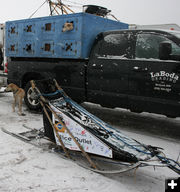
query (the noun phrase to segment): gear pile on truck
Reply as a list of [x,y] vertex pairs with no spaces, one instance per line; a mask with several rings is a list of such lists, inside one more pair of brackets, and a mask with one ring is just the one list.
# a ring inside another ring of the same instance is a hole
[[6,22],[6,55],[8,59],[8,82],[16,84],[25,89],[26,94],[25,99],[27,106],[31,109],[38,109],[40,105],[32,90],[30,84],[30,80],[37,80],[55,78],[71,98],[79,103],[86,101],[99,104],[103,106],[127,108],[135,112],[140,112],[144,111],[162,114],[173,117],[180,116],[180,105],[179,101],[180,89],[180,82],[179,78],[180,72],[180,32],[154,29],[130,29],[128,24],[101,17],[94,14],[85,13],[81,13],[38,18]]

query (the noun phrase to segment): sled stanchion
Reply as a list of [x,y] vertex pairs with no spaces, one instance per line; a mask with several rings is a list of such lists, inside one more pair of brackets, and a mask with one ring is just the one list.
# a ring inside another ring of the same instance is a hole
[[[49,121],[49,122],[54,130],[59,141],[60,142],[63,149],[65,153],[68,158],[71,158],[67,150],[66,149],[64,144],[62,140],[57,132],[57,131],[52,122],[46,109],[42,101],[40,101],[41,106],[42,106],[45,113]],[[35,87],[34,81],[31,81],[31,85],[34,91],[35,88],[40,94],[40,91],[36,88],[38,87]],[[43,101],[45,102],[45,98],[42,96],[40,96]]]
[[68,128],[66,126],[59,117],[51,108],[51,107],[46,104],[46,105],[48,108],[60,122],[62,124],[63,124],[64,127],[67,132],[72,138],[73,140],[79,148],[86,158],[93,168],[97,169],[96,165],[95,165],[89,156],[85,151],[83,148],[75,138]]
[[55,84],[55,85],[59,91],[63,91],[63,95],[67,97],[68,97],[68,96],[59,85],[55,79],[53,79],[53,80]]

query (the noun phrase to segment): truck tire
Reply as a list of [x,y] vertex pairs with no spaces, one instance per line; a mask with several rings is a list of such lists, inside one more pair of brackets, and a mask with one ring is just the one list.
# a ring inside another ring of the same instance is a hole
[[24,91],[25,89],[25,96],[24,100],[27,106],[30,110],[33,110],[38,111],[41,107],[41,106],[38,100],[36,95],[35,95],[30,83],[29,81],[26,85]]

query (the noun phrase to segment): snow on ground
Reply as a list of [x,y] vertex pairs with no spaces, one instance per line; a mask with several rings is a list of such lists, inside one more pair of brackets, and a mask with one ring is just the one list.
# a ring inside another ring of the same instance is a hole
[[[98,191],[105,192],[113,191],[111,192],[165,192],[165,179],[171,177],[178,177],[178,175],[168,168],[156,168],[155,170],[151,167],[141,168],[129,172],[111,175],[106,175],[98,174],[78,166],[76,163],[62,158],[57,154],[51,151],[48,152],[27,143],[25,143],[18,139],[6,134],[0,130],[0,192],[24,192],[28,191],[35,192],[94,192]],[[21,131],[26,131],[22,124],[25,124],[34,128],[39,128],[43,126],[42,115],[29,112],[24,105],[24,112],[27,116],[19,116],[16,111],[14,114],[12,111],[11,105],[13,98],[11,93],[0,93],[0,128],[7,128],[16,132]],[[180,142],[177,140],[170,140],[165,138],[161,139],[155,136],[149,136],[126,131],[122,131],[127,135],[147,144],[156,145],[166,149],[163,151],[171,158],[176,159],[180,151]]]

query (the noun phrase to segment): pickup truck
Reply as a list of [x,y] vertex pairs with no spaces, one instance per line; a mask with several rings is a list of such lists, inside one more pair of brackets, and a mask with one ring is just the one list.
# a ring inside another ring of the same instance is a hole
[[140,112],[144,111],[161,114],[172,117],[180,116],[180,32],[160,30],[137,30],[121,29],[119,30],[111,30],[99,33],[95,38],[92,44],[88,58],[52,58],[22,57],[9,57],[8,66],[8,82],[16,84],[24,88],[26,93],[25,102],[30,109],[38,109],[40,106],[34,94],[29,81],[35,79],[55,78],[71,98],[78,102],[83,102],[85,101],[99,104],[108,107],[117,107],[129,109],[135,112]]

